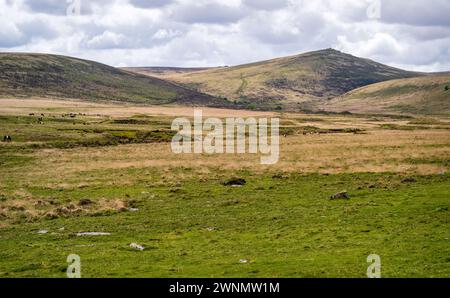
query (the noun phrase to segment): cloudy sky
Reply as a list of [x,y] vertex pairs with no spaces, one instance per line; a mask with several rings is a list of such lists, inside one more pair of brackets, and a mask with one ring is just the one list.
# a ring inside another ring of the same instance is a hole
[[0,0],[0,52],[36,52],[62,54],[99,61],[113,66],[204,66],[233,65],[326,48],[334,48],[358,56],[370,58],[387,64],[412,70],[429,71],[450,71],[450,0],[220,0]]

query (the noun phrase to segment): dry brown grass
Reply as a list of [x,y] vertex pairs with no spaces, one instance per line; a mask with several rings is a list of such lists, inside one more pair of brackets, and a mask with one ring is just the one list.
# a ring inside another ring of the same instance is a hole
[[173,117],[180,116],[193,116],[194,109],[202,109],[204,117],[266,117],[273,116],[277,113],[267,112],[224,109],[201,107],[169,106],[171,105],[160,106],[141,106],[129,104],[111,104],[95,103],[82,101],[66,100],[42,98],[34,99],[0,99],[0,114],[13,115],[26,115],[30,113],[56,113],[71,112],[84,113],[88,115],[98,115],[116,117],[128,117],[136,115],[163,116]]
[[[423,174],[439,173],[443,171],[449,171],[448,167],[437,164],[412,164],[407,161],[408,158],[447,158],[450,154],[450,132],[446,130],[421,130],[409,131],[373,130],[365,134],[355,134],[299,135],[282,138],[280,160],[275,166],[262,166],[259,162],[259,155],[246,154],[242,155],[202,155],[188,154],[178,155],[171,153],[170,144],[141,144],[94,148],[81,148],[65,150],[49,149],[39,151],[36,155],[40,168],[35,171],[31,171],[26,174],[30,179],[39,181],[49,175],[46,169],[63,177],[71,177],[97,170],[116,170],[128,168],[154,168],[169,171],[170,177],[170,169],[185,167],[194,169],[199,175],[207,175],[218,168],[227,170],[246,169],[259,173],[269,170],[274,171],[313,173],[390,172],[411,172]],[[69,185],[65,182],[64,187],[78,187],[80,181],[75,185]],[[121,184],[129,184],[134,182],[121,179]],[[111,180],[102,183],[114,185],[117,181]],[[84,183],[91,185],[88,178]],[[54,187],[62,187],[58,183]]]

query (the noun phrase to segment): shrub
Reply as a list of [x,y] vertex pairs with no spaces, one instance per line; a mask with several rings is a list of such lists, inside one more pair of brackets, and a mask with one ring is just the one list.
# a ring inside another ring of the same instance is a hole
[[446,85],[444,88],[445,91],[448,91],[450,89],[449,85]]

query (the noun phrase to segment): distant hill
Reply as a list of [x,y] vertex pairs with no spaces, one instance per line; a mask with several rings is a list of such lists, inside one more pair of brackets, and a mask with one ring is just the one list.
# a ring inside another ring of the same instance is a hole
[[232,67],[225,67],[193,72],[169,73],[161,77],[176,82],[194,90],[225,98],[230,101],[249,104],[254,106],[274,108],[278,105],[302,104],[319,100],[327,100],[346,93],[356,88],[388,80],[420,76],[423,74],[406,71],[388,66],[366,59],[359,58],[330,49],[298,55]]
[[57,55],[39,54],[5,53],[0,53],[0,97],[54,97],[84,99],[94,101],[104,100],[151,104],[162,104],[173,103],[194,104],[212,106],[225,106],[229,104],[225,100],[191,90],[168,81],[129,72],[95,62]]
[[347,111],[355,113],[396,113],[419,114],[435,114],[450,115],[450,74],[435,74],[421,77],[388,81],[371,85],[354,90],[340,97],[335,98],[321,107],[325,110],[339,112]]

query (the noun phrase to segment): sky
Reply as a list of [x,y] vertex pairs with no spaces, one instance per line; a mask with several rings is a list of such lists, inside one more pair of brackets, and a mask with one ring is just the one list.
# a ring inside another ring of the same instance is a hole
[[0,52],[31,52],[60,54],[98,61],[114,66],[167,66],[194,67],[235,65],[329,48],[333,48],[360,57],[368,58],[393,66],[416,71],[450,71],[450,0],[218,0],[13,0],[0,0]]

